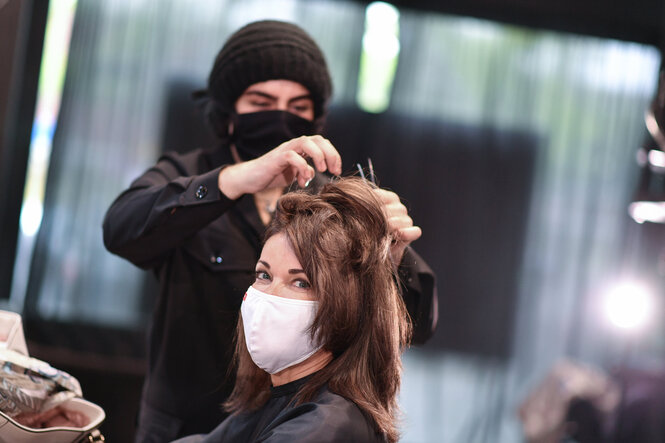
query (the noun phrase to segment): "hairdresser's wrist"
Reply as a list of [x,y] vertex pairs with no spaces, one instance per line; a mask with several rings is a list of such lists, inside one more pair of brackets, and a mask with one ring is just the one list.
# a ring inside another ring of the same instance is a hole
[[242,163],[232,165],[228,165],[222,168],[218,176],[218,188],[222,194],[231,200],[235,200],[247,192],[242,191],[242,187],[240,181],[238,180],[242,173],[241,169],[242,167]]

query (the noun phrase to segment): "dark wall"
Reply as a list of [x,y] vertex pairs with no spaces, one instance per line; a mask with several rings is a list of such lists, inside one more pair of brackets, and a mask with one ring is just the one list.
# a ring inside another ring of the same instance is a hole
[[48,6],[48,1],[9,0],[0,4],[0,190],[0,268],[0,299],[9,297],[13,273],[20,212],[29,152],[31,132],[37,94],[37,88]]
[[162,120],[163,124],[162,131],[161,146],[164,151],[184,152],[199,147],[206,147],[213,146],[215,142],[212,130],[204,123],[204,116],[203,107],[192,96],[192,92],[205,87],[204,80],[199,84],[188,78],[175,78],[169,82],[165,93],[166,99]]
[[351,170],[357,161],[366,167],[370,156],[381,186],[395,191],[407,206],[415,223],[423,229],[423,237],[414,243],[414,248],[425,258],[437,275],[439,292],[439,324],[435,336],[424,348],[432,350],[444,349],[504,358],[509,355],[520,268],[538,139],[530,134],[497,130],[493,128],[456,125],[434,118],[421,118],[388,112],[380,115],[369,114],[353,108],[331,109],[326,132],[329,139],[341,152],[345,170]]

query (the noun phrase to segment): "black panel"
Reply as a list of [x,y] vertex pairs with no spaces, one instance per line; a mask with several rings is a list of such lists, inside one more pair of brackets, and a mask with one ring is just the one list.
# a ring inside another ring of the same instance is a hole
[[327,136],[341,152],[345,170],[350,170],[357,161],[367,166],[367,157],[371,157],[381,186],[391,188],[401,196],[416,224],[423,228],[423,237],[414,244],[415,249],[425,258],[437,274],[440,300],[439,325],[435,337],[425,346],[430,349],[444,349],[500,357],[509,355],[521,260],[524,243],[537,140],[533,135],[516,132],[500,131],[492,128],[454,125],[442,121],[388,113],[377,115],[364,113],[356,109],[333,109],[328,120]]
[[202,108],[192,97],[192,91],[205,87],[205,80],[198,84],[190,79],[173,78],[167,86],[165,112],[163,119],[164,123],[162,130],[162,140],[161,144],[163,151],[173,151],[181,153],[197,148],[215,146],[215,137],[212,131],[204,122],[204,113]]
[[37,94],[37,89],[48,6],[48,1],[10,0],[0,7],[0,187],[2,191],[0,198],[0,298],[9,298],[13,273],[20,214],[29,153],[32,125]]

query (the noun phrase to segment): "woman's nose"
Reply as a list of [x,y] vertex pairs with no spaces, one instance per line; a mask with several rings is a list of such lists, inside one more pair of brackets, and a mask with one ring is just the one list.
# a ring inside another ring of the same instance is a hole
[[267,289],[266,292],[271,295],[278,296],[283,296],[282,294],[285,287],[285,286],[282,282],[273,281]]

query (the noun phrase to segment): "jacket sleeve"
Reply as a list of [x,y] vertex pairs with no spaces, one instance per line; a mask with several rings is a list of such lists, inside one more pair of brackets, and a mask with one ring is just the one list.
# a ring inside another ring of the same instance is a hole
[[424,344],[434,334],[438,320],[438,295],[435,275],[427,264],[411,247],[407,247],[398,269],[399,285],[405,304],[411,318],[413,327],[412,344]]
[[155,267],[169,251],[228,210],[235,202],[225,197],[218,189],[218,175],[222,166],[200,175],[184,176],[182,167],[169,157],[165,156],[153,167],[132,183],[130,187],[115,200],[107,211],[103,224],[104,244],[109,251],[120,256],[145,269]]

